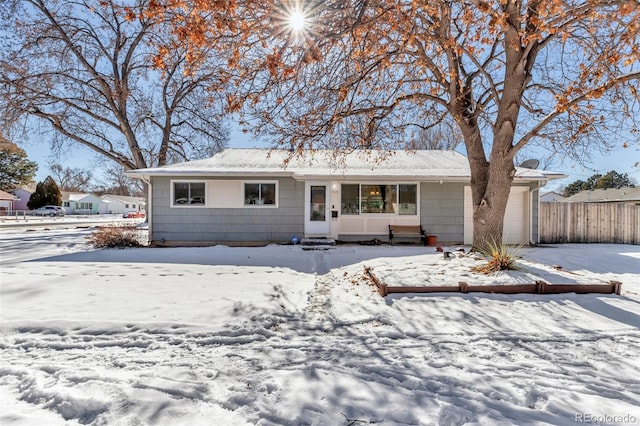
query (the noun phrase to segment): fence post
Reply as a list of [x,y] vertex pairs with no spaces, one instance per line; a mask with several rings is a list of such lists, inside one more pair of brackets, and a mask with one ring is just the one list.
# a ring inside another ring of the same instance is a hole
[[613,286],[613,291],[616,295],[620,295],[621,293],[621,289],[622,283],[619,281],[612,280],[608,282]]

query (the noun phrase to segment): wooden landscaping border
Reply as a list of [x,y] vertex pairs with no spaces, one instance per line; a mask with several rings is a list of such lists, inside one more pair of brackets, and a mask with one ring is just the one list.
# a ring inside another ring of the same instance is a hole
[[465,282],[461,282],[457,285],[443,286],[389,286],[378,279],[369,267],[365,267],[365,272],[376,287],[381,296],[383,297],[393,293],[440,293],[444,292],[467,293],[473,292],[499,294],[556,294],[567,293],[586,294],[591,293],[620,295],[622,282],[610,280],[608,284],[551,284],[540,281],[530,284],[483,285],[470,285]]

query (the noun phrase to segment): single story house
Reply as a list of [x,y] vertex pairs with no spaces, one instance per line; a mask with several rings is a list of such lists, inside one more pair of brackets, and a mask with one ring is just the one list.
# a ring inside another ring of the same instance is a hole
[[108,213],[118,214],[122,214],[134,211],[144,211],[146,207],[146,203],[144,198],[138,197],[125,196],[106,194],[101,197],[101,200],[109,202],[109,209]]
[[[325,237],[343,241],[388,240],[388,225],[422,225],[428,234],[436,235],[439,242],[471,244],[473,228],[469,165],[467,158],[458,152],[433,150],[397,151],[381,157],[379,152],[361,150],[339,155],[327,149],[309,152],[302,157],[292,157],[292,153],[286,150],[252,149],[226,149],[210,158],[154,168],[131,170],[126,175],[142,179],[150,185],[147,211],[151,243],[170,245],[197,245],[232,242],[289,242],[294,237]],[[551,179],[566,177],[558,173],[516,167],[517,172],[512,186],[505,219],[504,241],[508,243],[538,243],[538,212],[540,188]]]
[[18,188],[11,191],[12,194],[16,196],[16,201],[14,201],[13,207],[15,211],[20,211],[22,212],[30,210],[27,205],[30,199],[31,194],[34,192],[34,189],[32,190],[28,188]]
[[562,201],[567,202],[603,203],[616,203],[623,204],[640,205],[640,188],[630,187],[618,188],[620,189],[612,188],[604,189],[584,190],[562,200]]
[[110,205],[109,201],[104,200],[97,196],[92,194],[62,191],[62,206],[65,210],[65,214],[79,214],[83,215],[102,214],[109,213]]
[[18,199],[16,196],[10,193],[0,190],[0,212],[8,214],[12,213],[15,209],[14,204]]
[[564,200],[565,198],[563,195],[554,191],[549,191],[551,192],[545,192],[541,193],[540,198],[540,202],[555,202]]

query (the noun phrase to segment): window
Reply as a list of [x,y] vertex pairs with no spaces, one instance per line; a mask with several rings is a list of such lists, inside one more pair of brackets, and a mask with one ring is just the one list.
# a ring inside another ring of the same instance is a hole
[[326,221],[326,186],[310,186],[310,199],[311,203],[310,208],[310,221],[315,222],[315,221],[322,222]]
[[79,202],[78,204],[77,202],[77,209],[82,210],[91,210],[92,208],[92,203],[83,202]]
[[398,185],[399,205],[398,214],[403,215],[417,215],[417,185]]
[[173,182],[173,206],[203,206],[207,203],[205,198],[206,190],[204,182]]
[[397,185],[361,185],[361,209],[362,213],[396,213],[397,195]]
[[244,184],[244,206],[276,206],[276,183],[258,183],[248,182]]
[[417,215],[417,184],[343,184],[341,188],[341,210],[343,215],[377,214]]
[[359,190],[359,184],[343,184],[341,187],[341,213],[344,215],[355,215],[359,214],[360,209]]

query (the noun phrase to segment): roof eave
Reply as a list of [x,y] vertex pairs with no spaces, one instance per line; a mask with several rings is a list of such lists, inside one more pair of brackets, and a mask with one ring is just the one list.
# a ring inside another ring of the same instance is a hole
[[291,177],[294,172],[280,171],[276,172],[272,171],[206,171],[202,170],[186,171],[149,171],[141,168],[140,170],[128,171],[124,174],[133,178],[166,177],[190,177],[194,176],[203,177],[223,177],[260,176]]

